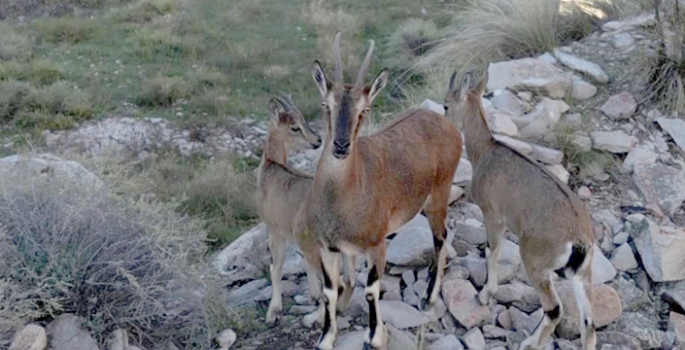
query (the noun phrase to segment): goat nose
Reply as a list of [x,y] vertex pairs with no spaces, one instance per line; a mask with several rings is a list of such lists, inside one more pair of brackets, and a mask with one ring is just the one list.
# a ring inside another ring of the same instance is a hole
[[335,140],[334,143],[335,148],[339,150],[346,150],[349,146],[350,145],[349,140]]

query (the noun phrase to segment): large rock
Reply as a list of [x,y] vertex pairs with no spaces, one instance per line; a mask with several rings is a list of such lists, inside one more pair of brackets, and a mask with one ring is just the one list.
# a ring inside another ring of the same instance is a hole
[[595,132],[591,132],[590,135],[593,141],[593,148],[595,149],[607,151],[613,153],[628,153],[634,146],[637,142],[637,139],[633,136],[628,135],[621,131],[597,131]]
[[499,89],[510,88],[516,90],[529,90],[538,91],[552,98],[563,98],[572,85],[571,75],[565,73],[560,69],[552,64],[540,59],[532,58],[525,58],[523,59],[491,63],[488,68],[489,78],[487,86],[487,91],[494,91]]
[[26,326],[20,331],[16,333],[8,350],[44,350],[47,345],[47,336],[44,328],[38,325],[32,324]]
[[592,264],[592,276],[593,284],[597,285],[605,283],[609,281],[613,280],[617,273],[617,272],[613,265],[604,255],[599,247],[595,244],[593,246],[594,252]]
[[103,182],[94,174],[77,162],[62,159],[51,154],[38,154],[36,155],[13,155],[0,159],[0,173],[10,171],[15,172],[20,171],[24,174],[35,176],[57,176],[71,180],[76,182],[83,186],[84,190],[102,190],[104,186]]
[[674,332],[676,336],[676,340],[680,342],[685,342],[685,315],[680,314],[675,312],[670,312],[669,317],[669,329]]
[[464,348],[461,342],[453,334],[449,334],[434,342],[427,350],[463,350]]
[[[624,313],[613,327],[620,331],[630,335],[640,341],[642,349],[671,348],[667,344],[669,342],[668,337],[666,332],[662,331],[657,323],[641,313],[635,312]],[[663,345],[667,345],[666,347],[662,347]]]
[[418,327],[431,321],[430,319],[423,315],[420,311],[415,308],[400,301],[392,300],[380,300],[379,305],[384,322],[388,323],[399,329],[405,329],[414,327]]
[[[414,340],[405,333],[397,329],[391,325],[386,325],[388,338],[387,349],[412,349],[415,347]],[[335,347],[336,350],[358,350],[363,348],[364,340],[368,332],[369,331],[363,330],[348,333],[339,337],[336,342]]]
[[473,169],[471,162],[462,156],[457,167],[453,180],[453,184],[461,186],[465,185],[470,183],[472,179]]
[[670,118],[666,118],[662,117],[657,119],[657,122],[663,130],[669,134],[677,145],[679,146],[681,150],[685,151],[685,123],[682,119]]
[[97,344],[91,336],[88,331],[82,328],[82,321],[78,316],[71,314],[61,314],[47,326],[46,331],[48,337],[51,350],[98,350]]
[[265,267],[265,258],[270,260],[270,256],[268,250],[268,232],[264,223],[261,223],[243,234],[220,252],[214,259],[212,263],[215,269],[226,279],[229,284],[239,281],[256,279],[262,275]]
[[590,76],[598,83],[604,84],[608,83],[609,79],[608,75],[604,72],[600,66],[594,63],[576,57],[570,54],[563,52],[559,49],[555,49],[554,52],[555,57],[563,64],[568,67],[577,71],[581,72]]
[[488,114],[487,119],[487,123],[489,127],[493,133],[516,137],[519,136],[519,131],[516,125],[512,120],[511,117],[505,114],[495,112],[497,113]]
[[490,310],[485,306],[480,305],[477,299],[478,292],[468,280],[459,279],[446,275],[441,285],[441,291],[443,299],[450,312],[460,324],[469,329],[470,329],[484,322],[490,317]]
[[[599,285],[594,287],[594,298],[592,306],[593,320],[597,329],[608,325],[619,319],[623,312],[620,298],[615,289],[608,285]],[[571,282],[567,280],[563,280],[556,283],[557,292],[562,302],[564,314],[557,329],[558,334],[562,337],[572,339],[579,335],[578,310]]]
[[507,136],[501,135],[493,135],[496,140],[523,154],[527,155],[531,154],[533,149],[531,145],[527,143]]
[[600,109],[605,115],[614,120],[620,120],[629,118],[634,114],[637,107],[637,103],[633,97],[633,96],[626,92],[623,92],[612,96],[602,105]]
[[264,294],[263,289],[267,286],[268,282],[266,278],[262,278],[249,282],[234,290],[226,297],[226,304],[234,307],[242,305],[251,303],[262,299],[262,295]]
[[659,163],[654,163],[635,167],[634,171],[633,180],[645,199],[651,203],[657,203],[662,210],[672,216],[685,200],[685,171]]
[[562,161],[564,156],[564,152],[554,149],[535,144],[531,144],[532,150],[531,156],[536,159],[544,163],[549,164],[560,164]]
[[612,253],[611,261],[615,268],[620,271],[626,271],[637,268],[638,266],[637,260],[636,260],[631,247],[628,243],[625,243],[620,246],[614,250],[613,255]]
[[602,30],[606,32],[619,31],[627,31],[639,27],[650,26],[655,23],[655,15],[653,11],[648,13],[642,14],[628,18],[627,19],[607,22],[602,25]]
[[386,258],[388,262],[395,265],[410,266],[424,266],[433,258],[434,254],[433,236],[427,218],[418,213],[415,217],[397,230],[397,234],[388,245]]
[[645,217],[641,222],[631,224],[628,230],[632,237],[643,264],[651,279],[657,282],[676,281],[685,279],[685,238],[685,229],[679,228],[662,227]]
[[629,174],[633,172],[636,166],[641,166],[643,165],[655,163],[658,157],[658,154],[648,149],[641,147],[634,147],[628,154],[623,162],[621,167],[619,171],[624,174]]
[[520,282],[512,282],[514,283],[499,285],[497,292],[494,296],[498,303],[507,305],[512,304],[523,311],[532,312],[536,310],[541,306],[538,295],[534,288]]

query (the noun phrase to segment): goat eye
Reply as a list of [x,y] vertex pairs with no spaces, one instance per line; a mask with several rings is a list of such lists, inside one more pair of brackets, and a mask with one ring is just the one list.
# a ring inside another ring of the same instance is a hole
[[300,132],[301,130],[301,128],[299,127],[293,127],[290,129],[294,132]]
[[329,107],[328,107],[327,103],[323,102],[321,104],[322,108],[326,109],[327,111]]
[[367,114],[370,113],[370,107],[365,107],[367,108],[364,108],[362,112],[363,114]]
[[448,105],[443,105],[444,110],[447,111],[448,109]]

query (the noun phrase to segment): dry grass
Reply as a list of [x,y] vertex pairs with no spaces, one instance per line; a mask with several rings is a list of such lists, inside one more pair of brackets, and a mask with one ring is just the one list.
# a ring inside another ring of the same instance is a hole
[[400,71],[410,68],[419,57],[434,46],[436,41],[440,38],[441,33],[434,21],[417,18],[413,18],[404,22],[390,37],[385,45],[385,55],[389,58],[384,62],[389,68]]
[[177,214],[172,205],[114,197],[101,190],[88,190],[79,182],[63,177],[27,176],[21,173],[3,175],[0,185],[0,313],[0,342],[6,342],[9,334],[28,322],[51,318],[63,312],[75,313],[85,318],[87,326],[101,345],[112,330],[124,326],[133,337],[133,342],[147,348],[171,340],[185,348],[209,348],[222,318],[227,319],[227,314],[208,298],[216,295],[217,284],[203,258],[206,251],[205,238],[201,222]]
[[74,44],[83,42],[90,38],[99,27],[97,22],[92,19],[80,17],[61,17],[45,19],[37,23],[37,28],[39,32],[38,39],[43,42],[49,43]]
[[19,33],[10,25],[4,23],[0,23],[0,60],[24,60],[30,57],[32,49],[32,41],[27,37]]
[[171,77],[159,76],[145,82],[141,95],[138,100],[138,103],[144,106],[170,106],[178,100],[190,97],[191,91],[190,85],[180,77]]

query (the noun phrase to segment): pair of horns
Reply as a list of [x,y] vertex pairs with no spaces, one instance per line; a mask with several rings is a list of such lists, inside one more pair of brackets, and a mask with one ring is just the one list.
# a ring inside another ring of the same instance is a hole
[[293,103],[291,95],[285,93],[281,91],[279,91],[279,96],[274,96],[273,99],[277,102],[287,111],[292,111],[295,107],[294,103]]
[[[340,40],[341,32],[338,32],[335,37],[334,44],[335,68],[335,80],[336,84],[343,85],[343,72],[342,61],[340,51]],[[359,70],[355,84],[356,88],[364,85],[364,78],[366,75],[370,66],[370,63],[375,44],[374,40],[369,40],[370,46]]]

